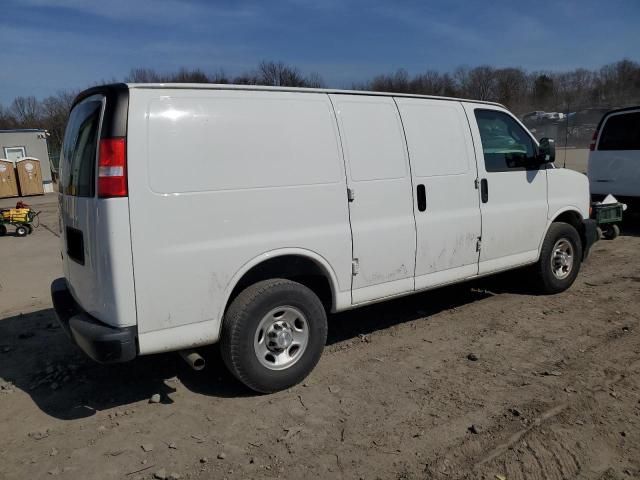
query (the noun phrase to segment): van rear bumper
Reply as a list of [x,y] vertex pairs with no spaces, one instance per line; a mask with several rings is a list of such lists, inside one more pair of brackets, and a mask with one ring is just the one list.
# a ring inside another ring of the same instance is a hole
[[70,292],[65,278],[58,278],[51,284],[51,293],[53,305],[59,322],[72,341],[77,345],[91,358],[100,363],[115,363],[124,362],[134,359],[137,355],[137,327],[116,328],[104,324],[82,310],[72,296]]

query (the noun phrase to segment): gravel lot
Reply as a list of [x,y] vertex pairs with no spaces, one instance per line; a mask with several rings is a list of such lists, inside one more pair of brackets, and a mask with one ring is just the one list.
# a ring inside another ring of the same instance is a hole
[[[439,290],[330,317],[328,346],[317,368],[303,385],[265,397],[248,392],[225,372],[215,348],[204,349],[209,364],[203,372],[192,372],[176,354],[145,357],[125,365],[105,366],[94,364],[72,346],[56,323],[48,295],[49,282],[60,274],[55,195],[28,199],[41,213],[41,226],[29,238],[0,237],[0,479],[55,478],[83,479],[220,478],[509,479],[640,479],[640,217],[630,218],[618,240],[598,242],[572,289],[560,295],[545,297],[528,294],[526,276],[515,274]],[[158,393],[159,403],[149,402]],[[16,202],[3,200],[0,207]]]

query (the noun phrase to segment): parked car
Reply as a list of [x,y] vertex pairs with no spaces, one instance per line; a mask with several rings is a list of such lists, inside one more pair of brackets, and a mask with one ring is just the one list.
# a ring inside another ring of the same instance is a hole
[[544,114],[543,119],[549,121],[554,122],[558,122],[563,120],[566,118],[564,113],[560,112],[548,112]]
[[526,125],[537,125],[545,119],[546,112],[542,111],[535,111],[522,115],[522,122]]
[[120,362],[159,352],[180,351],[195,369],[204,365],[194,348],[219,342],[224,362],[240,381],[258,392],[273,392],[299,383],[318,363],[327,337],[327,314],[525,266],[524,283],[537,285],[542,293],[558,293],[571,286],[596,236],[595,223],[589,219],[589,192],[585,175],[553,167],[554,143],[544,138],[539,144],[512,114],[499,104],[417,96],[331,90],[218,85],[123,84],[90,88],[76,99],[69,118],[60,164],[60,204],[64,277],[52,283],[53,304],[61,323],[77,345],[98,362]]
[[594,133],[590,148],[588,167],[588,174],[591,192],[594,200],[600,200],[608,194],[612,194],[621,201],[635,206],[640,198],[640,106],[613,110],[603,116]]

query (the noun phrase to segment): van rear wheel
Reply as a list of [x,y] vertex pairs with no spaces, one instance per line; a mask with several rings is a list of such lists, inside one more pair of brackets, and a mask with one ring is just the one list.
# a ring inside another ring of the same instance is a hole
[[582,246],[579,234],[572,225],[558,221],[550,226],[542,246],[539,260],[535,267],[535,272],[540,293],[551,294],[563,292],[573,284],[579,272],[582,258]]
[[245,289],[235,298],[225,314],[221,339],[221,352],[225,364],[238,380],[257,392],[268,393],[288,388],[302,381],[313,369],[319,360],[325,345],[327,333],[327,320],[323,304],[313,291],[299,283],[284,279],[271,279],[259,282]]

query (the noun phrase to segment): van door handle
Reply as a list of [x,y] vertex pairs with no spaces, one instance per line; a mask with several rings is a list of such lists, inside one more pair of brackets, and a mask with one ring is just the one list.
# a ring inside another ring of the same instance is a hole
[[426,210],[426,189],[424,184],[419,184],[417,187],[417,200],[418,210],[422,212]]
[[486,178],[481,179],[481,199],[482,203],[487,203],[488,201],[488,182]]

